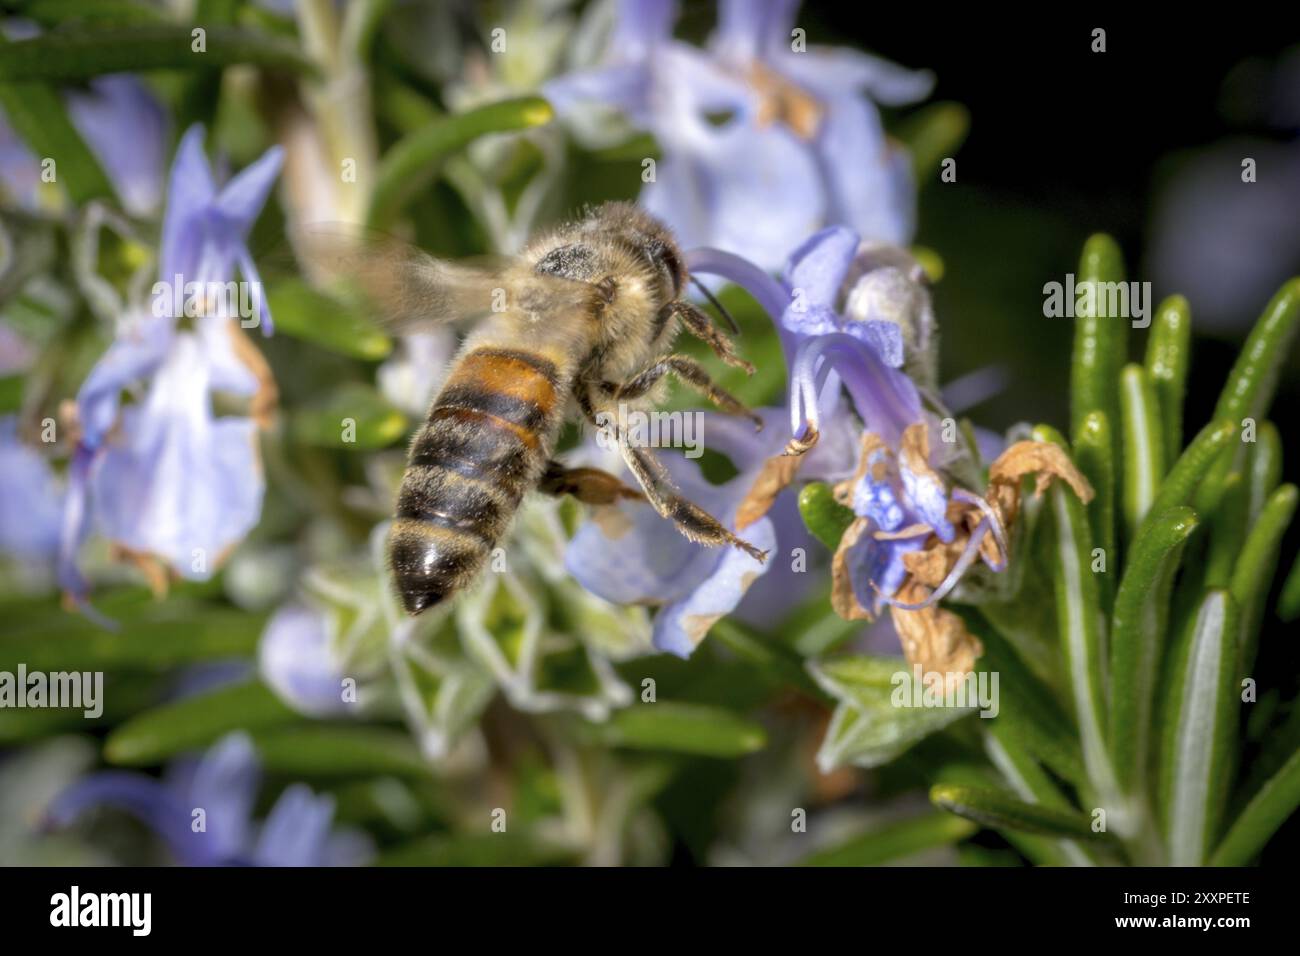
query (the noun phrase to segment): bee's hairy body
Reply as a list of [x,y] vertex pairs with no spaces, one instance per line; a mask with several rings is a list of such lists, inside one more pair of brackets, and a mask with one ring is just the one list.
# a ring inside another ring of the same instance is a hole
[[486,318],[464,343],[424,423],[413,438],[389,544],[392,569],[406,610],[416,614],[445,600],[472,582],[504,535],[525,494],[539,485],[566,417],[584,412],[583,390],[600,382],[624,382],[667,350],[677,325],[665,307],[676,299],[686,278],[674,239],[653,219],[631,206],[609,203],[579,222],[534,241],[500,279],[509,307]]

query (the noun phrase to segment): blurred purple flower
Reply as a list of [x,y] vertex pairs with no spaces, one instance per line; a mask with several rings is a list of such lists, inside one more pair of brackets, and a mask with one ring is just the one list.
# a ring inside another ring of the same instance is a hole
[[338,716],[353,709],[344,699],[342,691],[345,672],[333,650],[331,617],[324,610],[292,602],[278,609],[268,621],[259,645],[259,672],[280,697],[301,713],[316,717]]
[[334,801],[327,795],[316,795],[304,783],[286,787],[260,827],[252,816],[261,774],[256,752],[247,736],[239,732],[223,738],[200,759],[173,764],[166,781],[120,770],[95,773],[77,782],[54,799],[45,812],[48,825],[66,827],[91,807],[110,806],[127,811],[154,830],[164,840],[176,862],[188,866],[247,865],[260,866],[327,866],[358,865],[367,862],[373,849],[367,838],[355,832],[333,830]]
[[[170,287],[233,282],[236,266],[249,286],[264,333],[271,331],[258,275],[244,242],[281,167],[282,151],[273,148],[218,190],[202,148],[203,130],[196,125],[183,136],[172,167],[160,254],[159,281],[150,309],[137,309],[119,327],[118,337],[88,375],[77,396],[80,435],[70,468],[71,481],[62,534],[61,583],[74,598],[83,598],[87,587],[76,566],[76,551],[95,523],[104,535],[132,554],[160,559],[185,578],[207,579],[229,549],[243,538],[258,520],[263,490],[255,427],[274,401],[274,386],[264,361],[228,310],[201,314],[182,329]],[[251,417],[213,415],[212,399],[214,391],[249,397]],[[141,402],[122,408],[122,391],[143,390]]]
[[888,144],[874,102],[895,106],[925,98],[933,82],[929,73],[909,71],[852,49],[803,47],[792,36],[797,3],[786,0],[723,0],[718,27],[706,51],[672,39],[675,5],[668,0],[623,0],[603,65],[552,80],[542,90],[563,114],[583,103],[597,103],[622,111],[633,125],[655,134],[664,155],[640,202],[674,228],[685,246],[710,245],[741,255],[770,270],[778,267],[799,239],[826,223],[844,223],[873,238],[898,243],[908,241],[914,228],[914,188],[906,156]]
[[[589,591],[616,604],[661,605],[654,621],[652,640],[657,649],[687,658],[717,619],[734,610],[751,585],[771,568],[772,558],[763,563],[735,547],[706,547],[686,539],[673,523],[660,516],[647,502],[613,504],[580,527],[566,549],[565,568]],[[694,462],[674,453],[660,458],[682,493],[735,531],[736,512],[769,452],[749,421],[709,413],[703,427],[710,449],[726,454],[741,473],[723,486],[707,483]],[[742,536],[759,549],[771,552],[777,547],[772,521],[765,516],[742,530]]]
[[62,487],[47,459],[34,448],[20,440],[17,433],[17,419],[13,416],[2,416],[0,420],[0,550],[26,561],[43,563],[52,561],[58,552],[59,532],[64,494]]
[[[97,77],[83,90],[71,90],[64,95],[70,119],[104,169],[123,208],[134,216],[148,216],[156,211],[161,199],[168,122],[163,108],[140,80],[128,74]],[[42,183],[40,162],[15,135],[0,112],[0,184],[15,204],[28,211],[38,211],[42,205],[40,191]]]

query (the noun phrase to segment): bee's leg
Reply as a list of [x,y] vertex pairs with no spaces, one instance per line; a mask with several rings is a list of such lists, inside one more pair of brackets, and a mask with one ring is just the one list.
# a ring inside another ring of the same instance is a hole
[[715,326],[706,314],[687,301],[677,300],[663,306],[664,320],[674,317],[678,318],[687,332],[707,344],[718,357],[727,364],[744,369],[750,375],[755,370],[753,365],[736,355],[732,341]]
[[539,491],[553,496],[571,495],[583,503],[595,505],[609,505],[620,499],[642,499],[643,494],[623,483],[618,477],[602,470],[593,468],[568,468],[559,462],[552,460],[548,464],[538,486]]
[[615,400],[640,398],[667,374],[671,373],[679,380],[703,394],[720,409],[729,414],[748,417],[761,429],[762,419],[731,394],[714,383],[706,370],[690,357],[682,355],[671,355],[658,361],[623,384],[601,382],[601,389]]
[[630,445],[625,432],[616,425],[600,420],[607,417],[599,414],[588,396],[580,391],[580,403],[588,418],[600,427],[614,430],[620,452],[645,493],[645,497],[661,516],[674,522],[680,532],[689,539],[710,546],[730,544],[746,552],[760,562],[765,561],[767,553],[740,538],[702,508],[680,495],[661,463],[647,449]]

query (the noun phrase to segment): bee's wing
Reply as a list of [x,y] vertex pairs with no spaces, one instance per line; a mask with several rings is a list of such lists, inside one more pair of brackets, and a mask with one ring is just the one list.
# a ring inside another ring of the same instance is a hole
[[292,242],[304,269],[313,280],[341,287],[340,292],[359,294],[379,325],[396,332],[411,332],[432,326],[471,320],[490,311],[501,298],[511,261],[486,259],[464,264],[437,259],[408,243],[390,236],[360,231],[354,227],[315,224],[298,231]]

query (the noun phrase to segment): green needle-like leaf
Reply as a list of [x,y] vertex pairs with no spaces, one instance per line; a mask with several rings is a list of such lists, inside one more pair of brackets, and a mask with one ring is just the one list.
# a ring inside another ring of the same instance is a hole
[[[1118,557],[1115,522],[1116,472],[1114,457],[1115,444],[1109,422],[1102,411],[1094,411],[1087,414],[1074,441],[1074,454],[1075,462],[1094,490],[1095,496],[1087,506],[1092,541],[1104,549],[1108,572],[1113,568],[1117,570]],[[1099,584],[1105,610],[1109,610],[1113,602],[1114,589],[1112,573],[1101,575]]]
[[359,383],[347,383],[318,404],[297,410],[292,419],[292,430],[295,438],[303,443],[317,446],[357,450],[385,447],[404,437],[408,424],[406,417],[370,386]]
[[1292,562],[1291,569],[1284,583],[1279,598],[1277,611],[1278,617],[1287,623],[1300,617],[1300,553]]
[[1178,507],[1154,516],[1145,524],[1129,551],[1114,610],[1110,650],[1110,726],[1117,729],[1110,739],[1114,769],[1121,792],[1133,796],[1142,784],[1149,750],[1155,687],[1164,643],[1172,581],[1186,541],[1198,525],[1196,515],[1189,507]]
[[999,674],[999,687],[1015,688],[1015,693],[999,694],[1000,702],[998,713],[991,722],[1000,739],[1011,738],[1060,777],[1077,785],[1086,781],[1079,744],[1070,721],[1062,711],[1053,692],[1036,677],[1011,644],[1002,634],[973,609],[957,606],[952,609],[963,618],[969,631],[980,639],[985,649],[976,670]]
[[1085,297],[1076,315],[1075,333],[1071,375],[1071,436],[1078,437],[1088,413],[1102,411],[1112,424],[1121,421],[1119,402],[1119,370],[1126,360],[1128,317],[1109,315],[1110,297],[1102,291],[1104,283],[1124,282],[1124,265],[1119,247],[1109,236],[1098,234],[1089,238],[1085,244],[1078,271],[1076,287],[1082,291],[1092,284],[1091,309]]
[[[1159,514],[1177,506],[1190,504],[1194,492],[1210,471],[1218,455],[1228,448],[1238,429],[1230,420],[1218,420],[1204,427],[1170,469],[1150,509],[1150,514]],[[1198,516],[1204,518],[1206,514],[1197,508]]]
[[803,520],[809,531],[832,552],[836,551],[844,533],[856,517],[852,511],[835,500],[830,485],[820,482],[815,482],[807,485],[799,492],[798,505]]
[[71,23],[94,23],[106,26],[165,22],[165,13],[159,9],[129,0],[26,0],[15,4],[3,4],[7,8],[17,6],[16,12],[23,17],[48,28],[66,27]]
[[916,182],[923,184],[936,175],[944,159],[953,157],[965,139],[970,125],[969,111],[961,103],[941,102],[928,105],[917,110],[898,126],[896,134],[905,145],[912,160]]
[[1242,631],[1239,675],[1248,675],[1254,663],[1258,645],[1260,616],[1277,561],[1277,556],[1282,539],[1295,513],[1299,494],[1295,485],[1289,484],[1277,488],[1268,500],[1246,538],[1233,568],[1228,588],[1240,612]]
[[115,632],[74,614],[13,624],[0,637],[0,670],[13,671],[20,661],[33,671],[86,670],[152,670],[192,663],[254,654],[266,617],[213,605],[175,599],[119,617],[120,630]]
[[[1245,419],[1257,422],[1263,418],[1273,398],[1279,373],[1287,358],[1291,343],[1300,325],[1300,277],[1284,284],[1268,305],[1254,327],[1229,375],[1216,407],[1215,419],[1231,421],[1237,428],[1245,428]],[[1201,515],[1208,514],[1217,503],[1222,478],[1240,461],[1241,449],[1237,449],[1232,455],[1225,454],[1215,464],[1211,480],[1207,481],[1198,492],[1196,509]]]
[[1235,470],[1224,477],[1218,497],[1218,503],[1210,528],[1209,547],[1205,557],[1204,588],[1208,589],[1228,587],[1235,563],[1249,526],[1248,514],[1250,489],[1245,476]]
[[948,784],[937,784],[930,789],[930,799],[936,806],[991,828],[1016,830],[1033,834],[1080,839],[1094,841],[1107,839],[1106,834],[1093,831],[1090,818],[1084,814],[1025,802],[993,789],[984,789]]
[[229,732],[254,729],[293,722],[302,719],[261,682],[254,681],[226,687],[166,704],[144,712],[116,728],[107,738],[104,751],[106,759],[115,764],[136,766],[157,764],[178,753],[188,750],[205,748]]
[[1154,387],[1159,406],[1165,452],[1164,461],[1168,466],[1176,460],[1182,448],[1182,421],[1186,382],[1190,361],[1191,320],[1189,303],[1181,296],[1174,294],[1159,305],[1149,333],[1145,364],[1146,370]]
[[204,51],[193,49],[196,41],[189,26],[165,24],[138,24],[131,27],[59,30],[0,46],[0,81],[32,81],[75,82],[106,74],[166,69],[198,70],[245,64],[313,73],[314,67],[295,46],[277,37],[235,28],[205,27]]
[[322,778],[392,776],[423,778],[429,775],[429,768],[409,734],[404,731],[371,726],[350,726],[334,724],[297,724],[255,730],[252,735],[263,766],[267,772],[293,777]]
[[1142,366],[1130,363],[1123,370],[1121,376],[1121,406],[1123,418],[1123,504],[1128,540],[1132,539],[1154,500],[1165,471],[1161,417],[1156,393],[1152,382]]
[[392,340],[347,303],[316,290],[300,280],[290,279],[276,284],[267,292],[268,305],[274,317],[276,332],[313,343],[340,354],[365,360],[380,360],[392,350]]
[[1285,764],[1257,793],[1234,823],[1210,859],[1210,866],[1246,866],[1254,859],[1281,825],[1292,815],[1300,804],[1300,749],[1289,758]]
[[462,114],[440,118],[422,129],[405,136],[390,148],[380,163],[367,224],[374,228],[385,228],[400,212],[405,202],[431,182],[443,157],[486,134],[521,130],[545,124],[551,120],[553,112],[549,104],[539,97],[524,97],[487,105]]
[[1249,486],[1249,500],[1247,524],[1253,524],[1257,519],[1267,500],[1282,479],[1283,453],[1281,438],[1276,426],[1270,420],[1259,423],[1256,442],[1250,447],[1247,466],[1247,479]]
[[1227,794],[1238,699],[1236,691],[1238,615],[1235,602],[1226,590],[1209,591],[1199,606],[1188,635],[1175,656],[1170,693],[1170,713],[1164,725],[1166,731],[1163,788],[1169,863],[1179,866],[1202,865],[1217,836]]
[[718,757],[737,757],[762,749],[768,740],[762,726],[723,708],[666,701],[634,705],[616,712],[607,723],[593,726],[598,737],[609,746],[648,750],[659,750]]
[[[53,160],[54,181],[62,184],[71,200],[78,205],[97,199],[113,197],[113,189],[98,160],[86,144],[70,119],[59,94],[52,86],[38,82],[0,82],[0,106],[10,125],[40,161]],[[16,45],[0,36],[0,63]],[[34,80],[35,76],[20,76],[21,80]]]
[[948,813],[930,812],[922,815],[872,830],[837,846],[817,852],[803,860],[800,865],[809,866],[877,866],[910,857],[927,850],[957,842],[974,835],[980,828],[974,823]]
[[[990,759],[1019,798],[1027,802],[1072,813],[1078,811],[1027,750],[1022,747],[1007,725],[994,720],[985,740],[985,747]],[[1081,866],[1095,865],[1097,861],[1088,850],[1072,840],[1060,840],[1058,850],[1072,865]]]
[[[1114,791],[1114,779],[1105,745],[1105,696],[1104,677],[1106,625],[1101,607],[1097,577],[1092,570],[1093,560],[1090,531],[1084,506],[1069,489],[1057,482],[1049,491],[1049,505],[1055,520],[1056,537],[1053,570],[1059,635],[1088,776],[1103,803]],[[1053,430],[1040,426],[1033,431],[1038,440],[1060,440]]]

